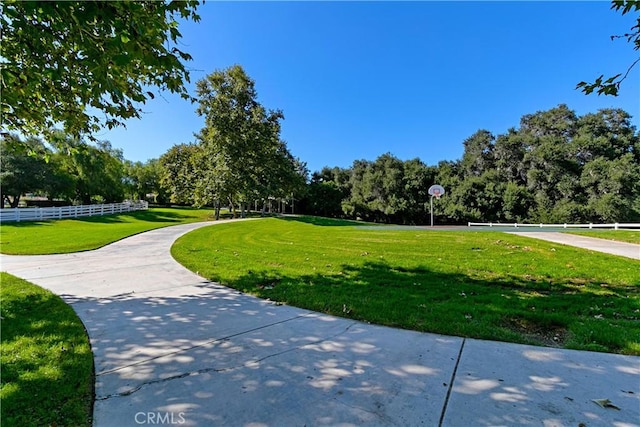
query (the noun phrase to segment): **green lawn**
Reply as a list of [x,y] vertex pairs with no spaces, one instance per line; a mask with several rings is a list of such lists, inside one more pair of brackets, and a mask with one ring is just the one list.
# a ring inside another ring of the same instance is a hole
[[0,273],[1,325],[2,330],[0,352],[2,382],[0,386],[0,423],[3,427],[50,426],[91,426],[93,394],[93,358],[88,338],[83,325],[71,307],[66,304],[57,296],[37,286],[5,273]]
[[123,214],[90,217],[74,219],[35,222],[3,223],[0,228],[0,252],[6,254],[42,254],[69,253],[94,249],[135,234],[153,229],[184,223],[202,221],[212,219],[213,210],[200,210],[188,208],[152,208],[145,211],[139,211]]
[[350,223],[304,218],[291,218],[232,223],[199,229],[180,238],[172,248],[173,256],[185,266],[212,280],[264,298],[335,315],[391,326],[460,336],[589,350],[640,355],[640,262],[503,233],[491,232],[363,229]]
[[640,231],[630,230],[593,230],[589,231],[572,231],[566,233],[604,239],[632,243],[636,244],[640,244]]

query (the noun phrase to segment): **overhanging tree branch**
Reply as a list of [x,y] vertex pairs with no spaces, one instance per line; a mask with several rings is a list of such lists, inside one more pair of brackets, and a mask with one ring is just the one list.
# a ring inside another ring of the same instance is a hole
[[[576,85],[576,89],[580,89],[587,95],[595,92],[599,95],[607,95],[616,96],[618,95],[621,83],[625,80],[631,71],[640,60],[640,57],[630,65],[622,78],[622,72],[611,77],[606,78],[602,74],[592,83],[582,81]],[[624,15],[632,11],[640,12],[640,1],[636,0],[613,0],[611,10],[620,11]],[[634,50],[640,50],[640,16],[636,24],[631,28],[632,32],[621,35],[614,35],[610,36],[612,41],[619,38],[625,38],[630,42],[634,44]]]

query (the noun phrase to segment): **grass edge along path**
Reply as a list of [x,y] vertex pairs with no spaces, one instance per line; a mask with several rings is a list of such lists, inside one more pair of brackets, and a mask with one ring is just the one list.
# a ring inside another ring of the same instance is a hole
[[56,426],[91,427],[94,386],[93,357],[88,337],[84,326],[72,308],[59,297],[38,286],[3,272],[0,274],[1,340],[0,359],[2,370],[2,383],[0,387],[1,412],[0,423],[3,427]]
[[640,244],[640,230],[592,230],[590,231],[574,231],[564,232],[564,233],[583,236],[629,243],[636,244]]
[[213,281],[266,299],[325,313],[383,325],[456,336],[605,352],[640,355],[640,262],[519,236],[496,232],[363,229],[344,223],[309,221],[303,217],[222,224],[193,231],[179,238],[171,249],[173,257],[186,267]]
[[154,229],[186,223],[212,220],[213,210],[186,208],[151,208],[147,210],[119,214],[37,222],[33,221],[3,223],[0,227],[0,253],[11,255],[33,255],[71,253],[96,249],[130,236]]

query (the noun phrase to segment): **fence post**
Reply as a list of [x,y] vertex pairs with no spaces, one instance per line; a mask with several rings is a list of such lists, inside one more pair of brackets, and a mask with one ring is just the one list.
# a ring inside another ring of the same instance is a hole
[[593,224],[591,223],[589,223],[589,229],[592,229],[593,228]]
[[618,225],[617,221],[615,224],[614,222],[614,230],[618,230],[619,223]]

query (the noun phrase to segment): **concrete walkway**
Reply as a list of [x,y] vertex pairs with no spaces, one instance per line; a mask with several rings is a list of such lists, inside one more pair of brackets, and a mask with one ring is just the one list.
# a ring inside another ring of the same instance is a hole
[[[275,304],[211,283],[177,264],[169,254],[170,245],[180,235],[207,224],[178,225],[141,234],[91,252],[46,256],[1,256],[1,269],[56,292],[72,305],[87,328],[94,352],[96,376],[95,426],[179,425],[184,426],[527,426],[640,426],[640,358],[636,357],[537,347],[436,335],[381,327]],[[600,407],[591,399],[609,399],[618,409]],[[215,231],[210,242],[215,246]]]
[[510,232],[510,234],[515,234],[527,237],[534,238],[567,245],[574,246],[594,251],[607,253],[634,259],[640,259],[640,245],[636,244],[621,242],[590,237],[579,235],[575,235],[557,232]]

